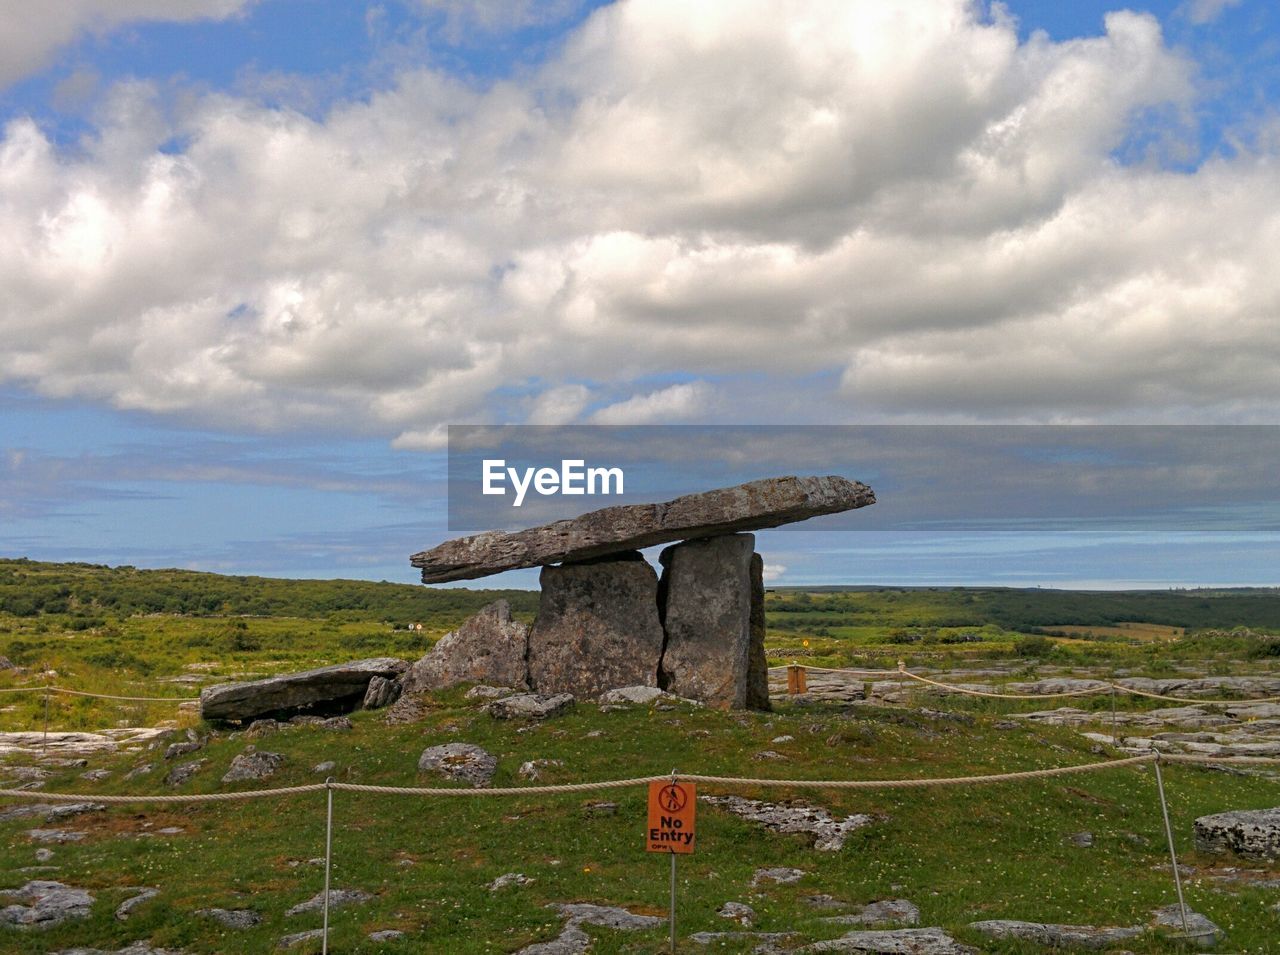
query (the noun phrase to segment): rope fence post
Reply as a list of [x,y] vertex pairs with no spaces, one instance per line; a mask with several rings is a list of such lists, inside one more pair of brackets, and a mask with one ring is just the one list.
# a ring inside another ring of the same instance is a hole
[[333,813],[333,777],[329,776],[325,781],[326,800],[326,823],[324,869],[323,913],[322,934],[322,955],[327,955],[328,944],[331,874]]
[[47,684],[44,688],[44,715],[42,745],[42,753],[47,752],[48,735],[50,716],[50,695],[51,687]]
[[1113,681],[1110,688],[1111,706],[1112,745],[1118,745],[1117,717],[1116,708],[1116,689]]
[[1169,816],[1161,769],[1161,757],[1157,749],[1154,764],[1163,822],[1169,849],[1182,926],[1184,935],[1190,935],[1188,923],[1187,912],[1176,854],[1173,834]]
[[[669,950],[672,955],[676,952],[677,939],[676,920],[677,874],[677,854],[673,849],[670,853],[670,896],[669,919]],[[671,774],[671,785],[675,787],[677,779],[677,770],[673,767]]]

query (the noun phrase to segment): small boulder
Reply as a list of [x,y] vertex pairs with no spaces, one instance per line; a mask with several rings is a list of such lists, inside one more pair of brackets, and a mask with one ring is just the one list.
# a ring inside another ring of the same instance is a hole
[[488,886],[489,892],[495,892],[511,886],[522,886],[530,884],[534,881],[521,873],[515,872],[510,872],[502,875],[493,880]]
[[491,781],[497,767],[497,758],[477,745],[466,743],[448,743],[427,748],[421,755],[417,765],[420,772],[437,772],[449,778],[467,783],[477,788],[487,786]]
[[[1214,944],[1225,937],[1223,931],[1213,922],[1205,916],[1188,908],[1185,913],[1186,921],[1186,933],[1201,944]],[[1155,929],[1183,933],[1183,916],[1178,904],[1174,904],[1154,910],[1152,924]]]
[[1240,857],[1263,860],[1280,859],[1280,807],[1256,810],[1236,810],[1200,817],[1194,821],[1195,845],[1198,851],[1211,853],[1231,852]]
[[[369,893],[358,889],[330,889],[328,906],[330,910],[367,902],[374,897]],[[311,898],[288,909],[285,913],[286,917],[290,917],[311,912],[323,911],[325,903],[325,894],[322,890]]]
[[134,909],[160,894],[159,888],[146,887],[133,890],[136,894],[123,901],[115,910],[115,918],[119,921],[127,921]]
[[170,787],[176,787],[184,784],[190,780],[195,774],[201,770],[208,760],[204,758],[180,764],[172,768],[166,776],[165,781]]
[[768,867],[755,870],[751,885],[757,886],[765,882],[772,882],[778,884],[793,884],[799,881],[807,874],[804,870],[786,867]]
[[362,703],[362,709],[371,710],[383,708],[392,704],[398,699],[402,690],[402,685],[398,680],[390,679],[380,676],[374,676],[370,681]]
[[894,924],[905,926],[918,926],[920,921],[920,912],[917,906],[905,899],[891,899],[876,901],[860,907],[856,912],[823,918],[823,921],[832,924],[861,925]]
[[744,927],[750,927],[754,922],[756,915],[755,911],[750,905],[734,901],[727,901],[717,911],[717,915],[722,918],[732,920]]
[[674,699],[673,695],[655,686],[638,685],[611,689],[601,694],[598,699],[598,704],[616,706],[632,704],[637,705],[648,705],[663,699]]
[[0,897],[17,898],[18,902],[0,908],[0,924],[35,927],[49,927],[71,919],[87,918],[90,914],[94,899],[88,891],[71,887],[55,881],[32,880],[15,890],[0,891]]
[[795,950],[802,953],[817,952],[862,953],[869,955],[979,955],[977,950],[960,943],[937,927],[885,930],[855,931],[835,939],[811,944]]

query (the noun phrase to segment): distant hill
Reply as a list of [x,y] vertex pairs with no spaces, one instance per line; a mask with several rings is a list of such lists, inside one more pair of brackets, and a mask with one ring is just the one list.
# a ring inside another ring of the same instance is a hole
[[46,614],[65,614],[86,619],[108,615],[120,617],[152,613],[206,616],[247,615],[252,616],[323,617],[337,614],[352,620],[375,620],[406,624],[440,613],[469,613],[500,597],[508,599],[517,612],[534,613],[539,595],[526,590],[497,590],[437,589],[414,585],[353,580],[295,580],[248,576],[231,576],[183,570],[140,570],[130,566],[111,567],[84,563],[47,563],[21,559],[0,559],[0,611],[24,617]]

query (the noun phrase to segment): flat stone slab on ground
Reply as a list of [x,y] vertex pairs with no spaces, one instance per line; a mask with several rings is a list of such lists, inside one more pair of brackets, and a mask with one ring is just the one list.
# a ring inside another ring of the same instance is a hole
[[568,919],[561,933],[555,940],[534,944],[521,949],[515,955],[580,955],[591,948],[591,938],[580,927],[585,924],[616,930],[634,931],[652,929],[666,924],[666,920],[657,916],[638,915],[621,908],[584,903],[569,903],[552,906]]
[[33,880],[14,890],[0,891],[0,897],[18,900],[0,909],[0,923],[24,927],[45,927],[59,924],[70,919],[86,918],[90,914],[94,899],[88,891],[68,886],[56,881]]
[[229,928],[238,929],[247,929],[257,925],[263,920],[261,914],[251,909],[237,909],[229,910],[221,908],[198,909],[195,914],[210,918]]
[[872,902],[859,907],[856,912],[826,917],[822,921],[832,924],[858,925],[895,924],[907,927],[919,926],[920,918],[920,910],[911,902],[904,899],[891,899]]
[[831,952],[864,953],[868,955],[979,955],[978,951],[955,940],[938,927],[852,932],[838,938],[801,947],[795,952]]
[[144,940],[138,940],[120,949],[110,950],[82,947],[60,950],[52,955],[184,955],[183,951],[179,950],[153,947],[150,943]]
[[[1223,939],[1225,935],[1217,925],[1205,916],[1188,908],[1186,912],[1186,932],[1193,940],[1202,944],[1213,944]],[[1179,934],[1183,932],[1183,916],[1179,906],[1175,904],[1156,909],[1153,913],[1152,924],[1155,928]]]
[[575,701],[573,695],[566,693],[551,695],[532,693],[525,693],[504,697],[490,702],[485,708],[490,715],[497,719],[544,719],[560,715],[573,707]]
[[824,808],[795,804],[774,804],[732,795],[720,796],[700,796],[701,800],[777,832],[806,834],[814,837],[813,848],[822,851],[838,851],[850,833],[871,823],[874,817],[863,814],[854,814],[837,821]]
[[1019,940],[1056,948],[1063,947],[1083,948],[1089,950],[1105,950],[1142,935],[1145,931],[1145,926],[1106,927],[1055,924],[1003,919],[978,921],[970,924],[970,928],[990,938],[998,940]]
[[837,476],[817,477],[786,477],[772,478],[685,496],[660,504],[621,505],[594,511],[572,519],[512,533],[492,532],[453,540],[412,556],[411,563],[421,569],[424,584],[482,577],[512,569],[542,566],[573,560],[583,560],[627,550],[637,550],[661,544],[772,527],[874,504],[874,493],[864,485]]
[[201,717],[211,720],[250,720],[280,712],[307,708],[319,705],[339,706],[353,709],[361,703],[374,676],[389,678],[396,677],[408,667],[407,662],[394,658],[372,658],[271,677],[263,680],[215,685],[202,690],[200,695]]
[[[339,908],[367,902],[373,898],[371,894],[359,889],[331,889],[329,893],[329,911]],[[321,891],[311,898],[292,907],[284,913],[288,917],[323,910],[325,899],[325,893]]]

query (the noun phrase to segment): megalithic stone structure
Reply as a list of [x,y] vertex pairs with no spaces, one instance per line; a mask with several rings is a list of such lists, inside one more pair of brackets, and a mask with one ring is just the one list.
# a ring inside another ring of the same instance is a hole
[[509,570],[581,560],[678,541],[769,528],[874,504],[874,492],[867,486],[838,476],[812,477],[789,476],[762,480],[684,496],[665,503],[606,507],[575,518],[512,533],[492,532],[456,539],[410,557],[413,565],[421,569],[424,584],[479,578]]
[[[588,699],[620,686],[660,686],[676,694],[722,708],[769,709],[762,563],[749,530],[768,528],[874,504],[876,495],[866,486],[839,476],[789,477],[762,480],[686,496],[665,503],[608,507],[572,519],[513,533],[492,532],[450,541],[411,557],[426,583],[477,578],[513,569],[542,566],[540,610],[528,634],[522,669],[518,647],[504,645],[503,657],[517,661],[508,677],[514,685],[527,673],[527,685],[539,693],[571,693]],[[481,682],[492,674],[476,662],[483,656],[469,642],[441,640],[441,647],[414,667],[414,674],[446,670],[452,683],[460,679]],[[659,557],[663,568],[661,580],[637,549],[679,540]],[[407,685],[392,714],[416,712],[419,687]],[[478,618],[458,630],[483,634],[490,621]],[[518,628],[507,616],[503,635]]]

